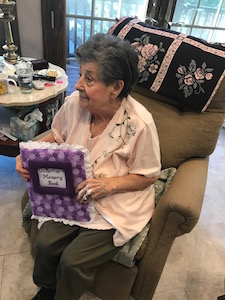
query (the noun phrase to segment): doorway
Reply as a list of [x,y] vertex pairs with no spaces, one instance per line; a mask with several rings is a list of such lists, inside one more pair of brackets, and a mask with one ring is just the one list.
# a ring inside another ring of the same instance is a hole
[[147,13],[147,19],[152,25],[156,26],[169,28],[175,31],[181,32],[188,35],[192,35],[196,37],[200,38],[212,43],[225,43],[225,0],[149,0],[148,8]]
[[72,0],[66,0],[66,56],[67,62],[72,62],[75,60],[74,53],[75,49],[83,43],[92,35],[99,32],[106,33],[109,29],[114,23],[116,18],[119,18],[123,16],[138,16],[139,19],[145,20],[146,13],[147,9],[148,0],[86,0],[82,1]]
[[192,35],[198,37],[207,41],[211,43],[225,43],[225,0],[177,0],[176,6],[173,18],[171,29],[181,32],[188,35]]
[[79,67],[76,61],[74,53],[76,48],[86,41],[90,36],[98,32],[107,33],[110,27],[115,23],[115,19],[127,15],[139,15],[137,16],[145,21],[148,0],[86,0],[82,1],[72,0],[66,0],[66,71],[69,78],[69,84],[67,90],[67,94],[70,95],[74,91],[74,87],[79,75]]

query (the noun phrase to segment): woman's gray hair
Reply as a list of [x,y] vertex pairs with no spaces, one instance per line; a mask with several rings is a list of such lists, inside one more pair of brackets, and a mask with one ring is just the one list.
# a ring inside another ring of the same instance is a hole
[[123,80],[124,84],[124,87],[119,96],[121,98],[126,97],[130,92],[132,86],[137,82],[138,76],[138,58],[136,53],[134,49],[129,42],[118,37],[112,35],[99,33],[94,35],[91,37],[74,52],[76,56],[80,65],[84,63],[91,62],[96,62],[99,67],[99,71],[98,75],[100,79],[105,85],[109,85],[118,80]]

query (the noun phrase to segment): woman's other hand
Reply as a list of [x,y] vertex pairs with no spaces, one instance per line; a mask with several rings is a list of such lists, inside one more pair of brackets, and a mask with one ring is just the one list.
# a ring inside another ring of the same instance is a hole
[[28,170],[24,168],[22,162],[21,157],[19,154],[16,158],[16,170],[19,175],[26,181],[28,181],[30,179],[30,175]]
[[76,188],[77,200],[80,204],[85,203],[105,197],[112,193],[111,182],[112,182],[112,178],[98,178],[96,179],[92,178],[88,178],[88,179],[80,183]]
[[145,189],[156,182],[159,176],[151,177],[146,177],[141,175],[133,174],[129,174],[122,176],[118,177],[114,177],[108,178],[109,177],[93,178],[89,178],[78,185],[76,190],[77,196],[77,200],[80,204],[83,203],[87,203],[93,200],[97,200],[115,193],[120,193],[136,191]]

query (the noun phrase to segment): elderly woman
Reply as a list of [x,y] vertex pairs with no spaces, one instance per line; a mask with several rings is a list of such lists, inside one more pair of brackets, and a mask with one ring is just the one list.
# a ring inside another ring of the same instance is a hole
[[[66,225],[62,222],[47,221],[40,228],[36,242],[37,255],[35,260],[34,273],[34,282],[41,288],[38,293],[33,299],[39,299],[72,300],[79,299],[82,295],[93,283],[96,268],[113,257],[125,243],[141,231],[151,218],[154,208],[154,183],[157,179],[160,171],[160,154],[159,143],[156,128],[151,114],[139,103],[129,95],[132,85],[136,82],[138,75],[136,53],[129,43],[115,36],[98,34],[91,38],[76,50],[76,56],[80,65],[80,77],[75,87],[76,91],[69,97],[54,118],[51,133],[42,140],[50,142],[74,144],[82,145],[89,150],[92,166],[93,176],[80,183],[76,188],[77,201],[83,203],[94,202],[95,216],[91,222],[76,222],[74,226]],[[16,168],[20,175],[27,181],[30,177],[28,171],[23,168],[20,156],[18,156]]]

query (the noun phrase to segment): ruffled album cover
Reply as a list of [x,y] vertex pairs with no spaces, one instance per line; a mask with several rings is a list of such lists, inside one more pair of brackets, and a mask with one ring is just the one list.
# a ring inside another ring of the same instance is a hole
[[59,145],[55,143],[29,141],[20,143],[20,152],[22,161],[24,168],[28,169],[30,173],[31,179],[27,182],[27,186],[33,215],[32,217],[42,221],[52,220],[61,222],[72,225],[77,222],[89,222],[93,218],[94,212],[94,208],[93,203],[85,204],[79,204],[76,200],[75,187],[81,182],[90,177],[92,173],[89,154],[88,150],[82,146],[78,145],[69,145],[64,143]]

